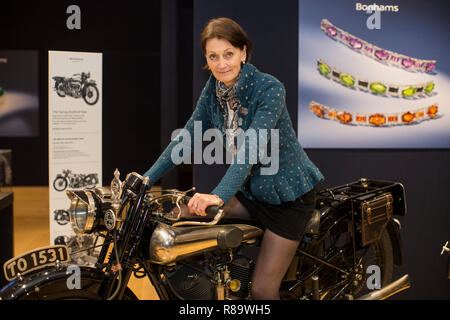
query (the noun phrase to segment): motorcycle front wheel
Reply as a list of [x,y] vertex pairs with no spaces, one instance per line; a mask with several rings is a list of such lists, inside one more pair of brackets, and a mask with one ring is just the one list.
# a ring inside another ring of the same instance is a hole
[[[87,290],[64,290],[66,291],[57,292],[46,295],[38,300],[105,300],[101,296],[94,292]],[[127,288],[123,295],[122,300],[138,300],[136,296]],[[24,297],[18,300],[30,300]]]
[[89,105],[93,105],[96,104],[99,98],[99,92],[96,86],[92,85],[88,85],[84,88],[83,93],[83,98],[85,102]]
[[68,184],[67,179],[66,179],[63,177],[57,177],[54,181],[53,186],[56,191],[62,191],[66,189]]
[[[81,275],[80,288],[69,288],[68,283],[70,275],[65,270],[57,271],[51,268],[34,273],[24,277],[23,283],[16,282],[11,285],[0,293],[0,300],[106,300],[99,293],[103,277],[102,273],[90,269],[86,267],[81,267]],[[127,287],[124,292],[121,300],[138,300],[134,293]]]

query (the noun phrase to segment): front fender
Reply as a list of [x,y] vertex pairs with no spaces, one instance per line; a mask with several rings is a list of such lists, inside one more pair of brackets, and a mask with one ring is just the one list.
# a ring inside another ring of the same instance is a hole
[[89,80],[84,83],[84,87],[85,87],[89,85],[96,86],[96,81],[94,80]]
[[[0,299],[7,300],[11,300],[24,299],[29,300],[40,299],[58,299],[58,296],[69,290],[67,280],[74,274],[66,269],[71,265],[64,265],[57,269],[54,267],[46,268],[41,270],[24,276],[21,281],[15,280],[0,290]],[[80,288],[79,292],[88,299],[102,299],[98,294],[99,289],[104,278],[104,273],[94,268],[79,266],[80,270]]]

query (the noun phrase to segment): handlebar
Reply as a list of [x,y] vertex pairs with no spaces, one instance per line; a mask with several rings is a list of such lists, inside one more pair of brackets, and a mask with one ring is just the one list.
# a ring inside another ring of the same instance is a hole
[[[212,215],[216,215],[221,207],[217,205],[209,205],[205,210],[206,213]],[[183,199],[186,204],[189,202],[192,197],[188,196],[185,196]]]
[[[189,221],[187,221],[177,222],[172,225],[174,227],[187,225],[196,226],[209,226],[216,225],[223,217],[225,213],[224,212],[223,208],[217,205],[211,205],[206,208],[205,212],[214,216],[213,220],[209,222]],[[191,198],[191,197],[188,196],[184,196],[183,199],[186,204],[188,203]]]

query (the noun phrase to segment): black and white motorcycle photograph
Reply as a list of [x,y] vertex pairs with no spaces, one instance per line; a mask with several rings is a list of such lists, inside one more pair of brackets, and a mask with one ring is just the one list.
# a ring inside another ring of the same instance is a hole
[[72,77],[68,78],[60,76],[54,76],[53,79],[55,81],[54,88],[58,96],[63,98],[67,96],[70,96],[74,98],[78,98],[82,97],[85,102],[89,105],[94,105],[98,102],[99,98],[99,90],[96,83],[94,79],[90,79],[90,73],[81,72],[73,75]]
[[54,239],[54,245],[62,245],[68,247],[68,254],[70,257],[69,263],[78,265],[83,266],[89,266],[93,267],[97,261],[98,255],[98,250],[95,250],[95,247],[99,239],[99,238],[94,235],[66,235],[64,236],[59,236]]
[[53,182],[53,186],[55,190],[60,192],[65,190],[67,187],[74,189],[86,187],[87,188],[92,188],[96,186],[99,182],[98,175],[97,173],[83,174],[74,174],[70,169],[62,170],[62,174],[58,174],[55,178]]
[[56,209],[58,210],[54,210],[53,215],[54,213],[54,219],[57,223],[59,225],[66,225],[70,222],[69,213],[67,210],[61,209]]

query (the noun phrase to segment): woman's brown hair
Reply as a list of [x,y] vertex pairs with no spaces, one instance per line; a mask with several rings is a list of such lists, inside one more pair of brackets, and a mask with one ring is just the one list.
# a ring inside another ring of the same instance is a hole
[[[224,39],[230,42],[233,46],[243,50],[246,45],[246,58],[245,62],[251,61],[250,60],[253,48],[253,44],[245,32],[240,25],[231,19],[223,17],[221,18],[216,18],[209,21],[203,30],[201,34],[201,48],[204,56],[206,53],[206,44],[208,40],[213,38]],[[208,69],[207,63],[202,69]]]

